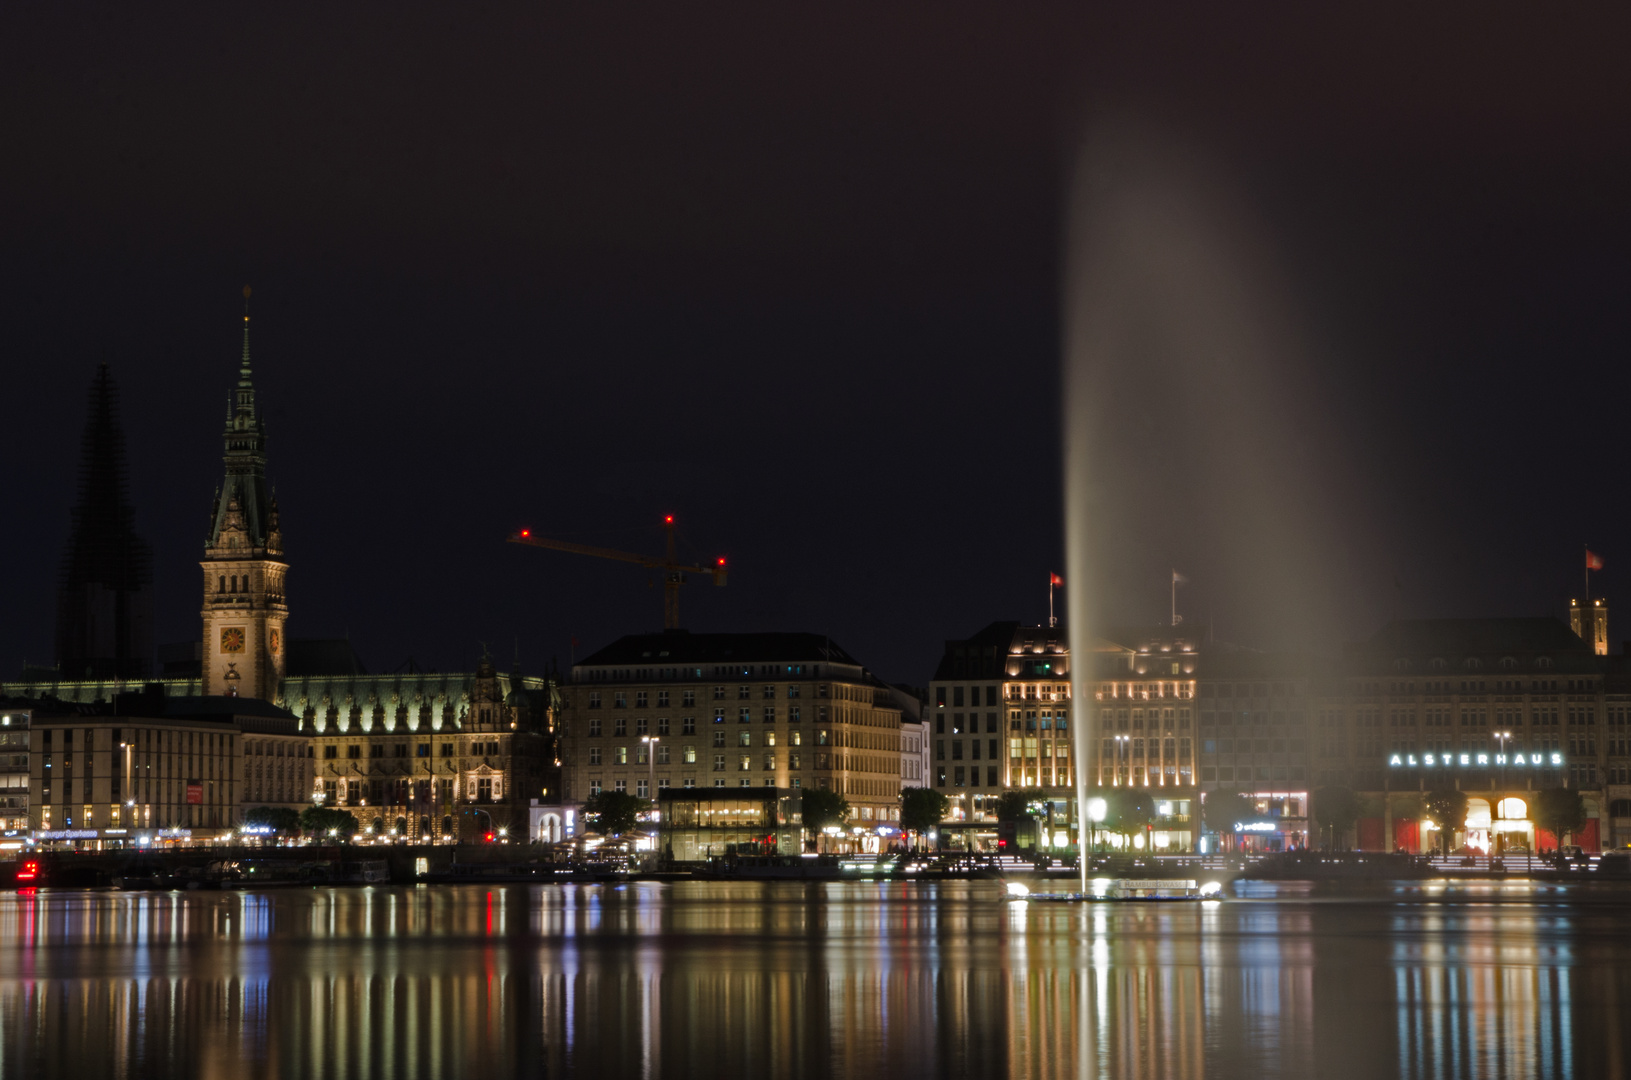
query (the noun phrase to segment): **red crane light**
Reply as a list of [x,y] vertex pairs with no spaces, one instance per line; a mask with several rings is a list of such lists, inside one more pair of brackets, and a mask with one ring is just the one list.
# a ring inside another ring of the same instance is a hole
[[524,529],[520,531],[520,536],[524,538],[530,537],[530,529]]
[[673,524],[673,515],[665,515],[665,524]]
[[726,559],[723,557],[719,557],[717,560],[717,565],[722,566],[726,565]]

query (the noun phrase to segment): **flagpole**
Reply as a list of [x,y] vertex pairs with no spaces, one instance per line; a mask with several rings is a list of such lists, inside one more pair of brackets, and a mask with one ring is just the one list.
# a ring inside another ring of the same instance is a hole
[[1176,589],[1178,574],[1174,567],[1171,571],[1171,621],[1170,625],[1174,627],[1177,625],[1176,606]]
[[1584,572],[1585,580],[1585,586],[1583,608],[1589,612],[1590,606],[1590,584],[1591,556],[1589,548],[1589,541],[1584,545],[1585,551],[1585,568]]

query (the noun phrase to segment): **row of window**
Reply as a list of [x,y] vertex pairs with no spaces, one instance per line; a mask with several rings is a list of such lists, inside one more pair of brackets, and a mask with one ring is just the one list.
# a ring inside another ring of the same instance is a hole
[[1285,766],[1273,765],[1257,765],[1253,766],[1202,766],[1201,771],[1202,782],[1218,781],[1222,782],[1241,781],[1305,781],[1307,767],[1300,765]]
[[[645,690],[632,690],[633,708],[639,709],[651,707],[653,692],[657,709],[671,706],[671,692],[665,689],[652,692]],[[630,691],[611,691],[611,708],[630,708]],[[587,693],[586,705],[587,709],[600,709],[603,705],[602,691],[595,690]],[[681,707],[696,707],[697,691],[687,689],[680,692]],[[743,683],[737,687],[736,700],[752,700],[755,696],[752,686]],[[764,700],[775,700],[778,696],[778,688],[774,685],[764,685],[757,696]],[[785,697],[793,701],[802,697],[802,684],[790,684],[785,687]],[[728,700],[727,686],[713,686],[711,698],[715,701]],[[817,684],[815,697],[826,699],[830,693],[828,684]],[[859,696],[841,692],[838,696],[860,700]]]
[[[632,717],[632,735],[645,736],[654,732],[657,737],[671,735],[671,720],[667,717],[643,717]],[[628,737],[631,733],[630,717],[614,717],[611,722],[611,737]],[[606,734],[605,722],[599,716],[587,719],[587,737],[600,737]],[[776,706],[764,706],[758,719],[765,724],[776,724],[780,718]],[[697,721],[695,717],[680,717],[680,735],[692,735],[696,733]],[[788,706],[786,721],[795,725],[803,722],[801,706]],[[736,718],[738,724],[749,724],[755,721],[750,707],[741,707]],[[819,706],[816,711],[815,723],[824,724],[830,721],[827,706]],[[716,708],[712,723],[725,724],[728,719],[723,708]]]
[[[986,757],[993,760],[999,759],[1000,740],[993,738],[985,741]],[[960,760],[964,759],[964,740],[955,739],[950,741],[951,760]],[[972,760],[981,759],[982,739],[969,739],[967,743],[969,752],[967,756]],[[935,740],[935,760],[946,760],[947,740]]]
[[[368,758],[392,757],[397,758],[408,758],[409,743],[390,744],[390,755],[386,753],[387,745],[380,743],[369,743]],[[501,740],[472,740],[466,752],[468,756],[499,756]],[[413,758],[430,758],[432,743],[421,742],[413,745]],[[443,758],[459,757],[457,743],[445,742],[440,745],[439,756]],[[359,759],[363,757],[363,744],[350,744],[345,747],[345,759]],[[329,760],[340,758],[339,745],[329,744],[323,747],[322,758]]]
[[[1101,753],[1105,760],[1126,760],[1130,757],[1161,756],[1165,758],[1192,757],[1192,740],[1188,738],[1149,738],[1136,738],[1103,739],[1101,745]],[[1281,744],[1282,750],[1284,740],[1266,740],[1258,740],[1265,744],[1271,743]],[[1239,740],[1249,748],[1250,740]],[[1205,745],[1212,746],[1213,742],[1209,740]]]
[[218,593],[223,594],[233,594],[250,591],[250,579],[248,575],[242,576],[240,588],[240,579],[238,575],[219,576]]
[[1188,700],[1195,696],[1195,684],[1188,682],[1156,682],[1154,683],[1110,683],[1102,685],[1096,692],[1095,697],[1100,700],[1114,700],[1123,698],[1131,700],[1147,700],[1169,698]]
[[[980,786],[981,771],[979,766],[953,766],[949,767],[937,766],[935,772],[935,787],[951,787]],[[992,787],[1000,786],[999,768],[995,766],[985,766],[985,786]],[[950,782],[948,786],[948,774]]]
[[1190,708],[1142,709],[1122,709],[1101,709],[1100,718],[1105,729],[1125,731],[1145,729],[1147,719],[1150,727],[1163,727],[1187,730],[1191,727]]
[[954,708],[968,706],[979,707],[982,703],[989,708],[1003,702],[1038,701],[1064,701],[1070,698],[1070,688],[1068,684],[1005,683],[1000,692],[998,685],[972,686],[965,687],[937,685],[935,689],[936,708],[944,708],[949,704]]
[[1304,722],[1304,713],[1300,711],[1261,711],[1203,712],[1200,718],[1202,725],[1223,727],[1234,726],[1279,726],[1289,724],[1296,725]]

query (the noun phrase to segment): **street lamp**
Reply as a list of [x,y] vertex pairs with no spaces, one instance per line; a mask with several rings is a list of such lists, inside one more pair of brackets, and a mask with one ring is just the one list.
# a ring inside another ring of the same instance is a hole
[[656,745],[659,740],[659,736],[644,735],[640,737],[640,741],[645,745],[648,764],[648,797],[655,798],[655,786],[654,769]]
[[1107,815],[1107,801],[1101,797],[1095,797],[1087,801],[1087,814],[1091,827],[1092,845],[1096,847],[1097,839],[1096,835],[1098,827],[1103,823]]
[[[1506,750],[1508,742],[1512,737],[1512,732],[1508,731],[1493,732],[1493,737],[1499,741],[1501,749],[1499,757],[1501,770],[1500,779],[1500,785],[1501,791],[1496,803],[1497,809],[1496,820],[1498,820],[1500,803],[1505,797]],[[1504,833],[1497,833],[1496,837],[1499,853],[1504,854]]]
[[[654,777],[656,747],[660,736],[645,735],[640,737],[645,747],[648,764],[648,785],[647,794],[652,806],[651,817],[653,824],[657,822],[655,776]],[[659,847],[659,836],[657,832],[653,832],[651,839],[651,850],[655,852]]]

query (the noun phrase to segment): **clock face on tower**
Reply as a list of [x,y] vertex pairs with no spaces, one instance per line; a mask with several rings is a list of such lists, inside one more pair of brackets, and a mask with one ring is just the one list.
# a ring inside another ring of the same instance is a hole
[[242,653],[245,648],[245,630],[241,627],[228,627],[221,630],[221,652],[226,653]]

